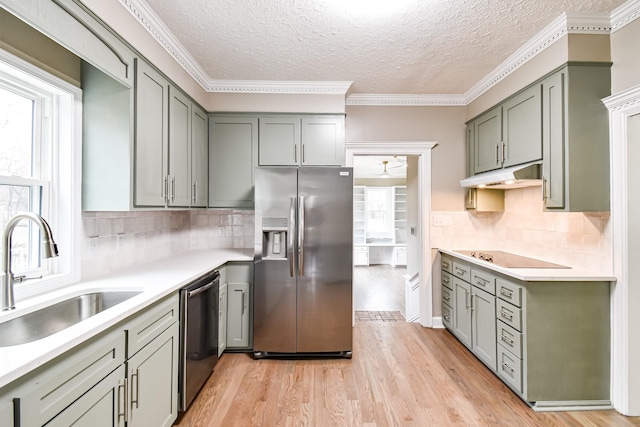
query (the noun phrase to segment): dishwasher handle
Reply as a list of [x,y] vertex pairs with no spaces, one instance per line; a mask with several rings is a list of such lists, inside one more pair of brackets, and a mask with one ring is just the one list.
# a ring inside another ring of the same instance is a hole
[[215,280],[204,286],[198,288],[192,291],[187,292],[187,298],[190,298],[208,290],[214,286],[218,283],[218,279],[215,279]]

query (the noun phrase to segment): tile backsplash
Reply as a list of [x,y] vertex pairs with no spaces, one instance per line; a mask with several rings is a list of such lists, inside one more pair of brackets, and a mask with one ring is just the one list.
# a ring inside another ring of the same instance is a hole
[[[484,249],[503,250],[552,262],[593,270],[608,272],[612,271],[611,226],[609,212],[583,213],[544,212],[539,187],[509,190],[505,192],[505,211],[485,213],[453,212],[432,212],[431,228],[431,246],[435,248],[441,247],[451,249]],[[434,226],[435,222],[442,226]]]
[[82,249],[82,280],[88,280],[104,276],[135,264],[147,262],[191,249],[224,248],[253,248],[254,224],[254,212],[241,210],[203,210],[185,211],[163,211],[105,212],[83,212],[82,217],[83,226]]

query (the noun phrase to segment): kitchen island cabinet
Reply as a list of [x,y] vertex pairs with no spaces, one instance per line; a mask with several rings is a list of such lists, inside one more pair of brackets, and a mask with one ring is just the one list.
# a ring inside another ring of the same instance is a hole
[[574,273],[569,269],[555,269],[540,273],[533,272],[529,269],[511,269],[494,267],[491,263],[444,250],[441,260],[442,303],[444,315],[443,324],[521,398],[537,410],[558,410],[610,408],[610,331],[609,280],[596,276],[580,278],[580,273]]

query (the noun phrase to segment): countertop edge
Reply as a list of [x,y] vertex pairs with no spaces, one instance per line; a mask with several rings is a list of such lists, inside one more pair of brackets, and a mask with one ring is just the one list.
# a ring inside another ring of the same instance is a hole
[[453,257],[458,258],[470,263],[511,277],[523,281],[537,282],[544,281],[564,282],[569,281],[604,281],[613,282],[617,281],[616,277],[608,274],[603,274],[598,272],[577,268],[562,269],[544,268],[535,269],[529,268],[507,268],[498,266],[476,258],[461,254],[453,250],[442,248],[437,248],[438,251]]
[[[200,251],[189,251],[128,269],[107,278],[78,283],[54,292],[56,300],[75,295],[83,290],[118,288],[142,289],[141,294],[75,325],[48,337],[26,344],[0,348],[0,394],[2,389],[46,363],[114,326],[122,321],[183,287],[195,279],[213,269],[218,268],[229,262],[253,262],[253,250],[243,249],[212,249]],[[141,285],[130,285],[131,282],[149,282]],[[47,296],[33,297],[27,301],[42,299]],[[32,311],[31,305],[23,311]],[[45,304],[37,302],[33,307]]]

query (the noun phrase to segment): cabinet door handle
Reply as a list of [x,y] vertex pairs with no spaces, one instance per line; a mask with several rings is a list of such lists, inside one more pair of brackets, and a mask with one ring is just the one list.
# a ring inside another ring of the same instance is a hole
[[476,282],[475,283],[480,286],[485,287],[487,286],[488,281],[482,280],[484,279],[476,278]]
[[298,162],[297,157],[297,144],[294,144],[294,163],[297,163]]
[[173,202],[175,201],[176,185],[176,181],[175,176],[172,176],[171,179],[171,201]]
[[193,184],[193,198],[192,196],[193,203],[196,203],[197,199],[197,182],[196,180]]
[[499,144],[496,144],[496,164],[499,164],[500,163],[499,154]]
[[508,298],[512,298],[512,292],[509,290],[505,288],[501,288],[500,291],[500,295],[501,295]]
[[501,340],[510,346],[513,347],[514,343],[514,340],[507,337],[503,335],[501,335]]
[[471,308],[470,307],[469,298],[469,293],[466,289],[465,291],[465,304],[467,309]]
[[462,276],[466,273],[465,270],[461,269],[457,267],[455,269],[456,273]]
[[512,321],[513,319],[513,315],[506,312],[502,310],[500,312],[501,317],[507,319],[507,320]]
[[450,317],[447,313],[445,316],[444,314],[444,319],[447,321],[451,320],[450,319]]
[[442,281],[443,282],[448,284],[450,281],[449,277],[445,276],[443,276]]
[[139,408],[139,401],[140,395],[139,397],[140,392],[139,385],[139,369],[137,368],[134,374],[133,372],[131,376],[133,381],[133,377],[135,376],[135,388],[136,392],[135,395],[135,399],[134,401],[133,394],[134,396],[133,389],[133,384],[132,383],[131,400],[131,405],[135,404],[135,408]]
[[474,300],[475,296],[473,293],[471,296],[470,302],[471,300],[471,308],[470,306],[472,313],[475,309],[474,304]]
[[448,262],[444,261],[442,261],[442,267],[445,267],[443,268],[448,269],[450,265]]
[[305,161],[305,146],[306,145],[302,144],[302,161],[303,165]]
[[547,179],[543,174],[542,179],[542,199],[545,203],[548,197],[547,192]]
[[[124,377],[124,381],[122,385],[118,384],[118,419],[123,416],[124,422],[128,422],[128,379]],[[123,388],[123,397],[122,414],[121,411],[120,389]]]
[[162,198],[166,200],[164,201],[168,201],[168,178],[166,175],[163,179]]
[[514,372],[514,369],[510,367],[505,363],[502,363],[502,366],[503,370],[508,371],[512,376]]
[[447,301],[450,301],[450,296],[448,295],[444,295],[443,299]]
[[502,145],[502,159],[501,159],[504,164],[505,158],[505,149],[506,145],[503,140]]

